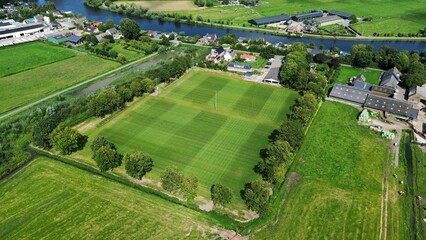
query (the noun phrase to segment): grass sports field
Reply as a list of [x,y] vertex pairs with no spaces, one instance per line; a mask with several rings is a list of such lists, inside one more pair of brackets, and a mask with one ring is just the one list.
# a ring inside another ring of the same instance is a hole
[[[5,48],[6,51],[16,49],[17,53],[4,55],[0,49],[0,60],[7,63],[0,65],[0,68],[9,69],[11,75],[0,77],[0,113],[2,113],[31,102],[53,93],[71,86],[75,84],[91,78],[119,66],[119,63],[102,59],[98,57],[51,45],[50,44],[37,42],[37,43],[14,46],[13,48]],[[51,58],[36,57],[43,54],[37,52],[39,48],[46,51]],[[22,58],[22,56],[26,50],[28,53]],[[36,59],[40,58],[40,61],[33,60],[33,56]],[[14,56],[15,55],[21,56],[21,58]],[[8,56],[13,56],[9,60]]]
[[380,81],[379,78],[381,74],[381,71],[372,70],[355,68],[353,67],[342,66],[339,68],[340,72],[336,82],[339,83],[347,83],[350,78],[354,76],[358,76],[362,74],[366,77],[366,82],[373,84],[378,85]]
[[[297,172],[300,176],[300,180],[293,184],[283,204],[277,223],[255,234],[254,239],[380,239],[382,182],[385,162],[394,157],[387,148],[388,140],[381,139],[370,130],[357,124],[356,118],[359,112],[355,108],[335,102],[325,102],[310,128],[304,143],[296,157],[292,171]],[[388,239],[410,239],[403,224],[389,224],[388,232]],[[389,222],[402,220],[401,211],[389,210],[393,215],[389,218]],[[393,208],[402,207],[399,205],[388,204]],[[398,195],[393,192],[389,194]]]
[[12,46],[0,48],[0,77],[3,77],[12,74],[58,61],[68,58],[76,56],[76,52],[62,47],[56,46],[52,44],[39,42],[33,42]]
[[[142,150],[154,159],[154,170],[146,176],[155,180],[159,180],[159,173],[169,166],[176,166],[186,174],[198,177],[200,186],[199,195],[210,198],[209,190],[212,184],[221,183],[231,188],[236,196],[233,207],[243,207],[238,193],[245,183],[259,177],[252,169],[259,160],[259,150],[267,146],[267,137],[285,118],[298,94],[291,90],[247,82],[235,78],[222,73],[199,70],[192,70],[156,97],[148,97],[136,103],[101,127],[88,130],[89,142],[97,136],[103,136],[115,143],[121,152],[126,152],[134,150]],[[83,152],[76,153],[73,157],[95,164],[90,158],[91,154],[87,146]],[[217,94],[217,112],[214,105],[216,92]]]
[[259,6],[248,8],[237,6],[215,7],[193,11],[186,10],[182,12],[196,16],[201,15],[204,19],[228,21],[228,19],[235,25],[242,26],[242,24],[248,25],[247,21],[253,18],[278,15],[285,13],[291,15],[307,12],[317,9],[332,10],[338,10],[354,14],[358,17],[373,17],[372,21],[368,23],[357,24],[353,27],[364,35],[373,35],[373,33],[402,33],[417,33],[426,26],[426,0],[408,0],[404,1],[390,0],[372,0],[362,1],[350,0],[346,1],[328,0],[310,0],[304,1],[282,0],[270,0],[268,1],[259,1]]
[[38,158],[14,176],[0,182],[0,239],[61,239],[65,238],[80,239],[199,239],[209,238],[208,226],[218,224],[213,220],[208,218],[202,213],[194,211],[146,193],[89,173],[74,167],[46,158]]

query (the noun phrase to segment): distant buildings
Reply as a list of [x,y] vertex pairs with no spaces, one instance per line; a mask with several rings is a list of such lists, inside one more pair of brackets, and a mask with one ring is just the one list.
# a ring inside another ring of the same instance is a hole
[[15,38],[27,36],[32,35],[39,32],[43,32],[45,30],[46,26],[45,24],[38,23],[24,24],[16,22],[12,20],[0,20],[0,40],[3,39]]
[[227,65],[227,70],[230,71],[235,71],[244,73],[251,72],[253,71],[252,67],[249,65],[241,63],[233,62]]
[[218,38],[216,34],[208,34],[210,33],[207,34],[198,40],[198,44],[210,44],[216,41]]
[[259,26],[260,25],[264,25],[268,24],[281,22],[285,22],[291,19],[289,15],[285,14],[284,14],[276,16],[268,17],[267,17],[255,19],[250,20],[249,23]]
[[256,60],[256,56],[245,53],[244,53],[240,55],[240,59],[245,61],[248,62],[255,62]]
[[218,47],[212,49],[210,54],[207,56],[207,60],[211,62],[218,63],[220,63],[224,61],[228,62],[235,58],[236,56],[236,54],[234,50],[230,49],[225,49],[222,47]]

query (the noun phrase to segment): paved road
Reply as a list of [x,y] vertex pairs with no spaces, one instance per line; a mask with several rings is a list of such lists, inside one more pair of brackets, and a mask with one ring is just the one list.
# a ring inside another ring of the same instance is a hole
[[130,63],[123,65],[117,68],[82,82],[60,91],[33,102],[15,109],[0,115],[0,120],[18,113],[43,102],[75,89],[86,84],[97,80],[119,71],[128,67],[136,64],[154,56],[158,55],[158,53],[155,53],[139,59]]

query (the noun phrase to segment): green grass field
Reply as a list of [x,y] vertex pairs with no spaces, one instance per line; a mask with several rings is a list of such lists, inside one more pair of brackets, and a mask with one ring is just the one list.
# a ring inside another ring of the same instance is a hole
[[379,71],[362,69],[344,66],[342,66],[338,69],[340,69],[340,73],[338,77],[336,82],[339,83],[347,83],[350,78],[354,76],[358,76],[362,74],[366,77],[366,82],[373,84],[378,85],[380,81],[379,79],[381,72]]
[[[292,170],[300,175],[300,180],[292,185],[282,207],[277,223],[255,234],[254,239],[378,239],[381,219],[381,204],[382,182],[384,166],[391,156],[387,146],[389,142],[378,137],[374,132],[357,124],[356,118],[359,112],[355,108],[335,102],[325,102],[310,128],[303,145],[297,155]],[[407,239],[405,226],[401,224],[392,226],[392,237],[388,233],[389,239]],[[402,216],[392,215],[396,220]]]
[[259,6],[251,8],[237,6],[215,7],[193,11],[183,11],[183,13],[192,14],[195,16],[200,15],[205,19],[227,21],[228,19],[235,25],[242,26],[242,24],[248,25],[247,21],[254,18],[278,15],[285,13],[291,15],[307,12],[317,9],[332,10],[338,10],[354,14],[358,17],[366,17],[370,16],[374,19],[368,23],[360,23],[353,26],[364,35],[373,35],[374,32],[379,33],[410,33],[417,33],[426,26],[426,0],[411,0],[401,1],[393,0],[389,1],[385,0],[373,0],[361,1],[351,0],[347,1],[327,0],[311,0],[303,1],[281,0],[270,0],[268,1],[259,1]]
[[426,218],[426,211],[423,210],[426,208],[426,199],[425,201],[426,193],[426,153],[421,150],[419,146],[413,145],[412,144],[413,164],[413,171],[414,193],[415,196],[421,196],[423,199],[416,201],[416,213],[418,220],[416,227],[417,233],[417,239],[424,239],[426,236],[426,222],[422,220]]
[[0,48],[0,78],[9,75],[19,72],[34,68],[51,63],[75,56],[76,56],[76,52],[68,49],[51,44],[47,43],[37,42],[28,43],[12,46]]
[[[159,173],[169,166],[176,166],[186,174],[197,176],[200,184],[199,195],[209,198],[209,191],[212,184],[222,183],[231,188],[236,197],[233,207],[243,207],[239,192],[245,183],[259,177],[252,169],[259,160],[259,150],[267,146],[267,137],[286,117],[297,96],[296,92],[287,89],[252,83],[235,79],[219,72],[208,72],[200,70],[192,70],[156,97],[148,97],[136,103],[101,127],[88,130],[89,142],[97,136],[103,136],[115,143],[120,151],[125,152],[136,150],[142,150],[154,159],[154,169],[146,177],[159,181]],[[75,153],[74,158],[81,159],[90,164],[95,164],[90,158],[91,152],[87,146],[83,152]],[[216,92],[218,106],[216,111],[214,105]]]
[[202,239],[210,236],[208,227],[218,223],[203,214],[164,200],[160,198],[101,177],[47,158],[38,158],[14,176],[0,182],[0,239],[143,239]]
[[[0,78],[0,113],[2,113],[15,108],[39,99],[50,94],[66,88],[83,81],[91,78],[121,65],[118,63],[83,53],[78,53],[76,56],[31,69]],[[19,59],[14,59],[14,62],[11,61],[7,64],[14,65],[11,63],[19,63]],[[73,50],[71,53],[74,54]]]

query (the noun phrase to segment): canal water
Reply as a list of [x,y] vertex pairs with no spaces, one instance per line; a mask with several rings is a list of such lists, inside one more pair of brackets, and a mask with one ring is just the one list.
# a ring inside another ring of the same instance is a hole
[[[244,30],[227,29],[196,25],[168,22],[161,22],[157,20],[151,20],[133,17],[94,8],[91,8],[84,5],[84,0],[51,0],[60,9],[64,11],[71,11],[75,14],[80,13],[89,19],[96,21],[100,21],[104,22],[108,19],[112,19],[117,25],[121,18],[128,17],[138,22],[142,29],[147,30],[155,30],[163,32],[171,32],[173,31],[178,33],[182,31],[187,35],[193,36],[197,34],[203,36],[208,33],[213,33],[219,36],[222,36],[228,34],[234,34],[238,37],[243,37],[253,39],[263,38],[267,41],[274,44],[279,42],[286,43],[296,42],[313,43],[318,46],[323,45],[328,49],[333,46],[335,46],[344,51],[350,51],[353,44],[371,44],[376,50],[386,44],[399,50],[418,51],[426,51],[426,41],[384,41],[348,40],[323,39],[315,38],[292,38],[281,36],[277,36],[267,33],[252,32]],[[42,4],[47,0],[38,0],[38,4]]]

